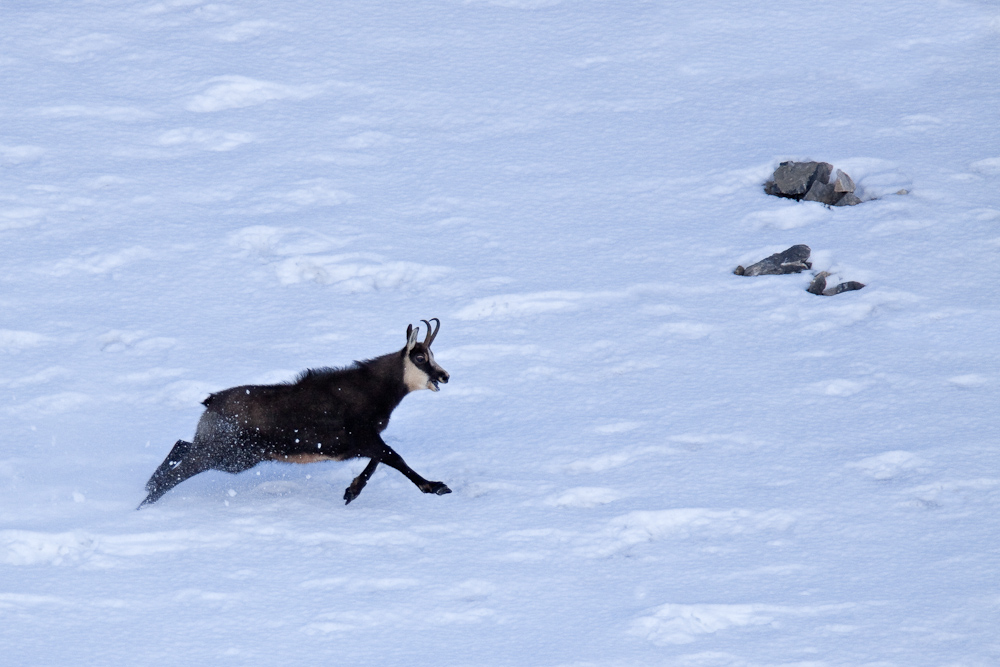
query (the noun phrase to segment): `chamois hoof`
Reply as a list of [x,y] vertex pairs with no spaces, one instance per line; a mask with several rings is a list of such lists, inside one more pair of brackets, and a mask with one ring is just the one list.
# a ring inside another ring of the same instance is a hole
[[344,495],[345,505],[350,504],[360,494],[360,490],[356,491],[352,490],[349,486],[345,491]]
[[438,495],[444,495],[453,492],[443,482],[429,482],[427,488],[421,489],[426,493],[432,493]]

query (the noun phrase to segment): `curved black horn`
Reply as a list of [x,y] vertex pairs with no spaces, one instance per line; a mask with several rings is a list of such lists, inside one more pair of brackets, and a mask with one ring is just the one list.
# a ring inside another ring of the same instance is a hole
[[[433,342],[440,328],[440,321],[436,318],[431,318],[431,320],[420,320],[427,325],[427,332],[424,343],[424,346],[429,348]],[[435,322],[437,327],[432,327],[430,322]]]

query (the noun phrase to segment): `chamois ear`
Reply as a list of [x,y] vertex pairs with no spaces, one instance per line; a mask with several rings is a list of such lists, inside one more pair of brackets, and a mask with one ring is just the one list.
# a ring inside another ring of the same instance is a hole
[[415,330],[411,323],[407,329],[407,339],[406,350],[409,351],[414,348],[419,331],[419,326]]

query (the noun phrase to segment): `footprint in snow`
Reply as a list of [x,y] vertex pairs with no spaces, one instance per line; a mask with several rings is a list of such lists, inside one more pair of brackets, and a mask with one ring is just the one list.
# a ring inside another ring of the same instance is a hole
[[857,470],[866,476],[879,481],[894,479],[928,471],[929,462],[913,453],[901,450],[895,450],[866,458],[854,463],[847,464],[847,467]]
[[624,496],[613,489],[600,487],[575,487],[567,490],[560,494],[550,497],[544,501],[546,505],[563,508],[589,508],[613,502]]

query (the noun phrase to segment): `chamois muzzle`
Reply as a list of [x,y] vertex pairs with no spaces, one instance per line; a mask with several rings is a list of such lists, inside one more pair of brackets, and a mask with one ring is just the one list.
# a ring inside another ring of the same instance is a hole
[[439,383],[448,383],[450,377],[449,373],[438,367],[434,375],[432,375],[429,381],[430,387],[433,391],[439,391]]

